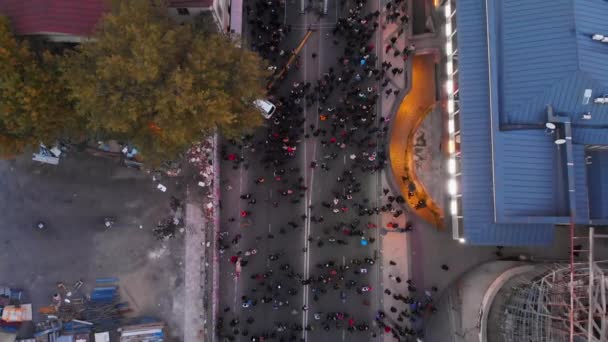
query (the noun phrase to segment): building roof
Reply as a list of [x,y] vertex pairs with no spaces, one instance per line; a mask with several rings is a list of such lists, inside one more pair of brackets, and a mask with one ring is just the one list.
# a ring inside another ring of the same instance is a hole
[[588,215],[594,218],[603,220],[608,219],[608,173],[605,171],[608,170],[608,152],[602,151],[590,151],[589,153],[591,164],[588,165],[588,176],[589,184],[593,185],[589,190],[590,205],[588,211]]
[[[460,127],[461,132],[462,208],[465,238],[472,243],[510,245],[551,243],[554,224],[567,224],[571,212],[576,214],[575,223],[601,222],[601,218],[608,218],[608,205],[589,211],[590,203],[597,198],[589,189],[586,145],[595,144],[608,145],[608,106],[593,104],[593,98],[608,93],[608,44],[592,41],[591,36],[596,33],[608,34],[608,2],[589,0],[554,0],[548,11],[546,4],[527,0],[458,0],[457,15]],[[573,145],[571,158],[574,162],[574,206],[568,206],[569,192],[565,149],[554,144],[555,136],[545,134],[548,104],[552,105],[556,112],[569,116],[572,126]],[[593,96],[588,104],[582,103],[585,89],[592,89]],[[592,120],[582,120],[582,113],[592,113]]]
[[22,35],[47,34],[64,34],[84,36],[90,35],[99,19],[106,9],[105,2],[98,0],[0,0],[0,14],[5,15],[9,17],[16,33]]
[[[9,17],[16,33],[22,35],[56,34],[64,35],[87,36],[91,35],[98,21],[107,9],[106,0],[0,0],[0,15],[5,15]],[[208,8],[213,5],[213,0],[172,0],[168,2],[170,7]]]
[[181,7],[186,8],[207,8],[212,6],[213,4],[213,0],[170,0],[170,7],[179,8]]

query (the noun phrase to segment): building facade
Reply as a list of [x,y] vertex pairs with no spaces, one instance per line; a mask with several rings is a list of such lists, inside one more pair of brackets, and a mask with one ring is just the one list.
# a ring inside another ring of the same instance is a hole
[[598,342],[608,341],[607,301],[608,284],[606,280],[608,268],[608,250],[606,246],[608,235],[601,233],[595,234],[595,228],[589,228],[585,233],[576,237],[576,256],[569,261],[563,260],[537,262],[521,256],[518,261],[511,258],[484,263],[467,272],[450,286],[436,303],[437,311],[426,323],[425,337],[430,341],[457,342],[565,342],[573,341]]

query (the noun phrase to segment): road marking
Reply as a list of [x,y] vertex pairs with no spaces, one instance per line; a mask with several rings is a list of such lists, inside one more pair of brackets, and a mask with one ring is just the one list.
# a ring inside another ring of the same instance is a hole
[[346,257],[344,256],[342,257],[343,265],[344,267],[346,264]]
[[268,232],[270,233],[271,231],[271,225],[269,222]]
[[338,4],[336,4],[335,9],[335,23],[337,23],[338,19]]
[[342,330],[342,339],[344,342],[345,338],[345,333],[346,331],[344,327]]
[[[317,75],[318,79],[321,79],[321,63],[323,52],[323,50],[321,44],[322,40],[321,38],[323,35],[323,27],[319,27],[318,42],[317,49],[318,55],[317,59],[319,62],[317,66]],[[318,127],[319,125],[319,114],[320,102],[317,98],[316,114],[315,127],[319,128]],[[316,148],[317,143],[316,138],[314,141],[314,145]],[[316,157],[316,154],[312,155]]]
[[344,165],[346,165],[346,154],[343,155]]
[[[309,187],[309,189],[311,189],[309,196],[308,206],[312,204],[313,190],[312,192],[314,181],[315,169],[311,169],[311,177]],[[309,232],[310,230],[310,215],[311,211],[309,207],[306,209],[309,213],[307,216],[307,220],[309,228]],[[317,147],[316,141],[313,146],[313,151],[312,156],[313,154],[313,159],[315,159]]]
[[333,23],[317,23],[315,24],[309,24],[308,26],[296,24],[292,25],[292,30],[296,29],[301,30],[316,29],[323,28],[327,29],[331,29],[335,28],[335,24]]
[[300,2],[301,6],[301,13],[304,14],[305,12],[305,0],[301,0]]
[[[310,169],[310,182],[307,183],[310,190],[306,194],[308,197],[308,201],[304,200],[307,204],[306,211],[307,218],[305,224],[305,246],[306,250],[305,255],[305,261],[304,278],[308,279],[310,275],[310,243],[307,241],[311,231],[311,219],[312,211],[309,206],[312,205],[314,182],[315,169]],[[317,49],[317,75],[320,79],[321,73],[321,68],[320,66],[322,58],[321,40],[322,32],[322,28],[319,26],[319,31]],[[304,300],[303,305],[309,306],[309,295],[308,291],[309,285],[304,285]],[[317,105],[314,111],[316,119],[315,120],[315,127],[318,128],[319,124],[319,114],[318,109],[320,104],[317,99]],[[316,158],[317,140],[313,138],[313,146],[312,157],[314,161]],[[309,319],[307,310],[305,311],[303,315],[303,327],[307,327]],[[308,54],[305,45],[304,73],[305,71],[305,78],[307,74],[307,64],[306,62]],[[303,328],[303,337],[306,342],[307,339],[307,330]],[[304,110],[305,120],[308,119],[308,113],[305,105]],[[309,163],[308,163],[305,157],[305,165],[307,171]],[[308,24],[308,15],[305,18],[305,23]],[[305,141],[305,155],[307,151],[307,144]],[[305,171],[305,177],[307,174]]]
[[[240,196],[243,192],[244,169],[243,165],[240,163],[239,174],[239,183],[238,196]],[[238,284],[238,279],[235,272],[234,283],[234,296],[233,310],[236,311],[237,309],[236,305],[238,294],[239,289]],[[238,226],[241,227],[242,222],[242,218],[240,214],[242,210],[242,201],[239,200],[237,218],[238,216]],[[241,157],[244,158],[244,150],[245,149],[241,148]]]
[[233,308],[233,312],[237,312],[237,295],[238,279],[235,273],[234,282],[234,289],[235,287],[234,295]]
[[[309,261],[309,245],[308,238],[310,226],[309,227],[310,214],[309,209],[306,209],[307,219],[305,222],[304,231],[304,237],[305,255],[303,259],[304,265],[304,279],[308,279],[309,275],[308,263]],[[304,341],[307,341],[307,330],[305,328],[307,324],[307,311],[304,311],[302,315],[302,337]],[[303,83],[305,83],[307,78],[307,45],[304,46],[303,70],[304,72]],[[306,182],[308,168],[307,157],[307,141],[304,139],[304,176]],[[303,305],[308,305],[308,285],[305,285],[303,289]],[[307,113],[307,109],[306,102],[304,99],[303,109],[303,113],[305,121],[305,125],[306,127]],[[301,11],[304,13],[304,0],[301,0]],[[308,23],[308,17],[304,15],[304,22],[306,26]],[[312,187],[309,187],[310,191],[305,192],[305,196],[309,196],[309,193],[312,192]],[[306,208],[306,201],[305,199],[304,204]]]

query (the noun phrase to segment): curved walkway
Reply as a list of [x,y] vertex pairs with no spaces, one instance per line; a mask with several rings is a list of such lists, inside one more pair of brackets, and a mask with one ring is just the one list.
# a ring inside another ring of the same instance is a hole
[[423,183],[419,179],[415,172],[414,147],[414,135],[426,117],[435,108],[435,63],[433,54],[414,55],[412,66],[412,85],[410,91],[403,100],[394,119],[390,140],[389,153],[392,171],[403,195],[411,208],[415,208],[420,201],[426,202],[426,206],[414,211],[428,222],[440,228],[444,227],[443,211],[436,200],[432,199]]

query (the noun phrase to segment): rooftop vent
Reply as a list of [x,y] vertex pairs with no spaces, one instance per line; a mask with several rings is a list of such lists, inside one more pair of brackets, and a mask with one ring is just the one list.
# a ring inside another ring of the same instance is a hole
[[593,34],[591,38],[593,39],[591,40],[598,41],[604,43],[608,43],[608,36],[607,36],[600,34]]
[[594,103],[597,104],[607,104],[608,102],[608,97],[604,96],[605,97],[598,97],[594,99]]
[[592,89],[588,88],[584,90],[584,92],[582,104],[585,105],[587,105],[589,102],[592,95]]

